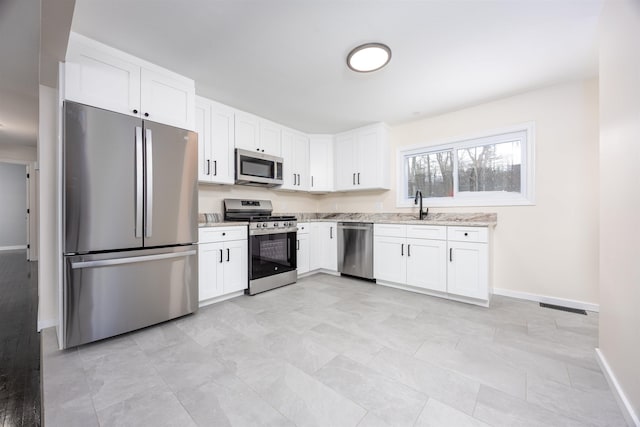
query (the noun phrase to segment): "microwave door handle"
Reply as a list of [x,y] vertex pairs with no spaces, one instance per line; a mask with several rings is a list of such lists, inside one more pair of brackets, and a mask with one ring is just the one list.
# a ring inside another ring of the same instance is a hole
[[146,202],[146,216],[145,237],[152,237],[153,205],[153,149],[152,132],[150,129],[146,129],[146,178],[147,176],[146,185],[146,194],[147,198]]
[[136,191],[135,226],[135,238],[142,238],[143,220],[143,188],[144,184],[143,181],[144,177],[143,164],[143,146],[142,127],[136,125],[135,132],[135,160],[136,164],[135,177],[136,181],[135,185]]

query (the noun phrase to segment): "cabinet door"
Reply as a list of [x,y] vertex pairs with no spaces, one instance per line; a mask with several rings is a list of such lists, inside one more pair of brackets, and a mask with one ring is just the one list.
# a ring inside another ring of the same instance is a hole
[[483,243],[453,242],[448,242],[447,266],[448,276],[447,288],[449,293],[464,296],[486,300],[488,297],[488,251],[487,244]]
[[297,175],[297,182],[296,189],[304,191],[308,190],[309,186],[309,140],[305,135],[299,134],[294,134],[293,146],[294,148],[293,153],[294,171]]
[[260,151],[264,153],[276,156],[281,156],[281,128],[274,123],[262,120],[260,123],[260,130],[259,143]]
[[222,243],[208,243],[199,245],[198,259],[199,285],[199,301],[202,301],[219,296],[223,294],[223,283],[222,279],[223,257]]
[[198,180],[204,182],[210,182],[212,177],[211,140],[210,130],[211,128],[211,115],[210,104],[203,100],[197,98],[195,113],[195,129],[198,135]]
[[220,104],[211,103],[211,128],[210,132],[211,150],[211,162],[210,166],[211,174],[211,182],[223,184],[234,184],[234,130],[234,112],[232,109]]
[[223,252],[224,261],[223,288],[224,295],[230,293],[246,289],[248,286],[248,249],[246,239],[239,241],[233,241],[224,243]]
[[378,144],[379,134],[376,128],[359,131],[357,134],[357,140],[355,144],[355,156],[356,188],[360,189],[377,188],[377,177],[381,172],[379,169],[380,162]]
[[407,251],[406,239],[394,237],[382,237],[376,236],[374,239],[374,275],[377,280],[392,282],[402,284],[406,284],[407,272],[406,257]]
[[337,136],[334,149],[335,153],[335,182],[336,190],[343,190],[352,189],[355,187],[356,177],[354,149],[355,145],[355,135],[351,133]]
[[260,151],[259,140],[259,121],[258,117],[245,113],[237,112],[235,115],[235,148],[238,148],[256,152],[256,151]]
[[406,274],[407,278],[406,281],[408,285],[443,292],[447,292],[447,242],[443,240],[407,239],[406,258],[407,270]]
[[120,113],[140,117],[140,66],[125,60],[98,50],[84,48],[72,38],[67,55],[65,67],[65,88],[64,98],[70,100]]
[[297,234],[297,270],[298,274],[302,274],[306,273],[310,271],[310,261],[309,234]]
[[309,171],[310,175],[309,190],[312,192],[326,192],[333,191],[333,141],[331,136],[321,136],[315,137],[311,136],[309,143]]
[[283,180],[284,182],[280,189],[287,190],[296,190],[297,176],[295,170],[294,137],[293,131],[283,130],[281,140],[281,155],[283,159]]
[[161,123],[167,124],[185,129],[194,129],[195,87],[193,80],[175,78],[154,70],[142,68],[141,73],[141,108],[142,118]]
[[337,271],[337,223],[333,222],[320,222],[316,223],[311,223],[310,236],[310,270],[315,270],[320,268],[332,271]]

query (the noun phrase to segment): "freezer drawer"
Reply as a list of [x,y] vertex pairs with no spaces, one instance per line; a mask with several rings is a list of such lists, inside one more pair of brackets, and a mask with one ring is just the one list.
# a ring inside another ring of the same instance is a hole
[[170,248],[130,251],[91,255],[65,256],[64,315],[64,347],[67,348],[113,336],[168,320],[196,311],[198,307],[198,283],[197,246],[191,245]]

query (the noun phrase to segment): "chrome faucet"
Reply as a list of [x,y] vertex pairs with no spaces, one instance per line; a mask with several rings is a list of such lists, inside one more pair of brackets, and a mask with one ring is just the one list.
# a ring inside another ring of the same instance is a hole
[[418,204],[418,199],[419,201],[419,219],[422,220],[426,218],[428,214],[428,208],[423,213],[423,196],[421,191],[417,190],[415,195],[414,204]]

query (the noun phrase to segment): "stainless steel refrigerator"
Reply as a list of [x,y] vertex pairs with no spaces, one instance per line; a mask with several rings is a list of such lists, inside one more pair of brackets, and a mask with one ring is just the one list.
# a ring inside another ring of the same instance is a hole
[[63,347],[70,347],[105,338],[161,322],[196,311],[198,306],[197,229],[197,135],[193,132],[72,102],[64,101],[63,188],[63,252],[65,274],[63,288]]

